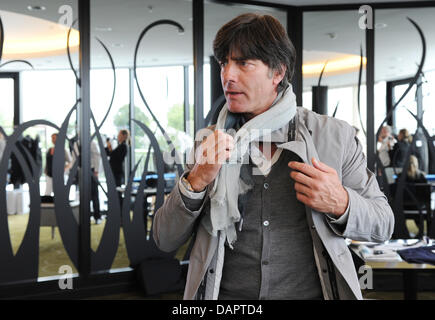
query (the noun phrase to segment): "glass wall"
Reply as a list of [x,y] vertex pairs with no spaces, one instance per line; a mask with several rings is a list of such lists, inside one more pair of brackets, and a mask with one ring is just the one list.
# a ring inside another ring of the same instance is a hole
[[[426,57],[423,66],[421,83],[423,88],[422,111],[431,113],[433,109],[430,102],[430,87],[432,79],[431,74],[435,69],[435,49],[432,44],[435,37],[432,26],[432,19],[435,8],[416,8],[414,9],[400,9],[376,10],[376,35],[375,42],[376,64],[375,74],[377,82],[383,81],[394,83],[393,96],[393,106],[402,97],[409,85],[409,80],[415,76],[420,65],[423,52],[423,39],[426,45]],[[401,128],[406,128],[413,134],[417,128],[415,120],[407,109],[417,115],[417,97],[416,86],[414,86],[401,101],[394,112],[391,122],[395,135]],[[421,29],[423,36],[422,40],[416,27],[411,20]],[[427,120],[425,114],[424,122],[428,124]],[[432,130],[431,125],[428,130]]]
[[14,106],[14,78],[0,78],[0,96],[2,97],[2,101],[0,107],[0,126],[4,129],[6,133],[10,134],[13,130]]
[[[153,241],[150,235],[153,211],[159,206],[159,190],[147,177],[160,171],[159,165],[163,164],[162,173],[173,174],[176,170],[170,161],[163,162],[161,158],[170,160],[172,149],[168,143],[168,138],[180,155],[192,145],[193,139],[185,133],[184,120],[185,97],[184,88],[184,73],[192,64],[192,6],[190,2],[167,0],[156,2],[148,1],[140,2],[131,0],[121,3],[113,1],[109,6],[105,0],[91,2],[91,108],[99,130],[91,143],[99,148],[98,197],[99,208],[92,206],[91,230],[92,264],[95,272],[109,268],[116,269],[133,266],[150,254]],[[130,142],[124,142],[120,132],[125,129],[131,132]],[[135,224],[143,226],[139,233],[133,231]],[[106,259],[105,267],[97,261],[100,256]],[[141,188],[145,188],[144,195],[139,194]],[[138,248],[137,240],[143,244],[142,248]],[[97,132],[93,123],[90,131]],[[112,246],[117,246],[116,255]],[[193,109],[190,116],[193,120]]]
[[[365,129],[366,125],[366,101],[365,78],[366,53],[365,42],[365,30],[360,29],[358,23],[360,16],[357,10],[323,11],[304,12],[303,18],[303,106],[316,112],[326,114],[345,121],[358,129],[358,137],[365,148],[366,145]],[[361,81],[359,84],[359,75],[360,65],[362,69],[361,76]],[[315,95],[313,100],[313,91]]]
[[[142,91],[147,103],[153,112],[160,125],[164,127],[175,147],[181,154],[185,153],[192,145],[193,138],[185,133],[184,122],[184,66],[166,66],[164,67],[157,67],[139,68],[137,71],[137,76],[142,87]],[[160,147],[164,152],[169,153],[170,149],[163,135],[159,130],[157,125],[148,111],[136,87],[135,90],[135,104],[138,108],[135,113],[136,119],[140,119],[149,126],[156,134]],[[145,157],[149,146],[149,141],[142,135],[136,137],[135,159],[137,164],[141,157]],[[155,163],[150,163],[149,171],[156,171]],[[140,173],[143,166],[137,169]],[[188,100],[194,101],[193,97]]]
[[[66,266],[70,272],[77,272],[78,254],[74,241],[78,239],[78,205],[76,201],[76,186],[67,184],[71,172],[73,160],[71,156],[70,141],[76,134],[75,128],[76,112],[72,110],[77,101],[76,84],[73,71],[69,67],[67,52],[67,38],[70,31],[69,45],[72,58],[78,58],[79,37],[78,24],[73,24],[78,14],[76,1],[58,1],[55,5],[45,6],[22,5],[18,2],[7,1],[2,3],[0,11],[4,35],[1,61],[0,94],[1,100],[0,125],[4,131],[6,143],[1,159],[0,180],[7,187],[0,191],[1,215],[0,244],[9,255],[2,257],[2,266],[0,283],[27,280],[45,279],[51,276],[60,276],[64,271],[59,271],[62,266]],[[2,78],[9,73],[16,77],[16,86],[20,90],[15,101],[13,82],[10,78]],[[53,134],[57,134],[59,138],[56,150],[62,151],[55,153]],[[53,199],[56,185],[57,199],[64,199],[61,204]],[[13,118],[21,122],[13,127]],[[62,124],[66,119],[66,126],[62,130]],[[66,218],[59,219],[61,212]]]
[[[424,126],[430,137],[434,134],[435,128],[433,124],[434,112],[434,101],[433,92],[435,68],[435,48],[433,44],[435,37],[432,18],[435,13],[435,8],[413,8],[409,9],[394,9],[376,10],[375,65],[375,79],[377,83],[385,83],[389,90],[376,92],[376,101],[386,98],[387,108],[392,109],[391,116],[382,123],[391,125],[395,141],[402,139],[398,137],[400,130],[406,130],[411,138],[415,138],[415,150],[411,152],[418,156],[420,169],[428,173],[431,161],[427,138],[423,133],[423,128],[419,127],[415,117],[421,118]],[[391,163],[387,165],[395,167],[400,171],[403,163],[401,160],[393,161],[394,153],[392,149],[390,153]],[[385,119],[386,112],[380,118]],[[426,52],[422,52],[425,46]],[[377,126],[381,125],[379,120]],[[421,73],[418,72],[421,66]]]

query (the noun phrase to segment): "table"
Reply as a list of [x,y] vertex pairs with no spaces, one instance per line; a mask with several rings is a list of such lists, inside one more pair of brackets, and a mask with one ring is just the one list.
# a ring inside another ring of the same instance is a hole
[[365,261],[359,251],[357,246],[350,245],[349,247],[357,257],[361,259],[364,264],[370,267],[374,270],[381,270],[396,271],[402,273],[403,279],[404,300],[416,300],[418,293],[418,276],[417,278],[419,272],[430,272],[435,274],[435,265],[427,264],[421,264],[409,263],[405,261]]
[[[150,213],[148,209],[148,197],[156,196],[157,192],[157,188],[145,188],[144,191],[144,209],[147,216]],[[121,198],[124,199],[125,197],[125,187],[117,187],[116,190],[121,194]],[[136,188],[132,188],[131,193],[131,198],[136,198],[138,189]],[[168,195],[172,191],[173,187],[165,187],[164,190],[164,195]],[[134,204],[134,200],[130,202],[132,207]]]
[[[430,184],[435,185],[435,174],[427,174],[425,175],[426,179]],[[395,174],[392,175],[393,181],[393,182],[397,180],[398,176]]]

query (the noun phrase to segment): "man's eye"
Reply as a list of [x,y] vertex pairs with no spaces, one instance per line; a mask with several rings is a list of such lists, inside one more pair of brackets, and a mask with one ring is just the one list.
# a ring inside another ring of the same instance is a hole
[[228,62],[220,62],[220,66],[223,67],[225,67],[227,63]]

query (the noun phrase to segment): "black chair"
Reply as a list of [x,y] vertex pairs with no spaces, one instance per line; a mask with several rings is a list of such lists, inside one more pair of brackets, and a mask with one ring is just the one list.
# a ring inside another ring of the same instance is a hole
[[[419,229],[418,238],[423,237],[424,227],[424,219],[427,223],[428,237],[435,236],[430,234],[431,230],[432,217],[431,200],[431,195],[432,185],[428,183],[412,183],[406,182],[404,188],[402,195],[403,199],[403,206],[402,210],[405,219],[413,219],[416,223]],[[391,184],[391,194],[394,202],[396,195],[397,183]]]

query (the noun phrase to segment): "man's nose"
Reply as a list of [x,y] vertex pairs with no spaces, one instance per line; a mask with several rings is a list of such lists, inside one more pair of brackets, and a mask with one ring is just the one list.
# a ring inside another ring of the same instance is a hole
[[233,82],[237,82],[238,76],[238,72],[237,68],[235,64],[231,62],[228,62],[223,68],[222,66],[221,75],[222,81],[224,84],[230,81]]

